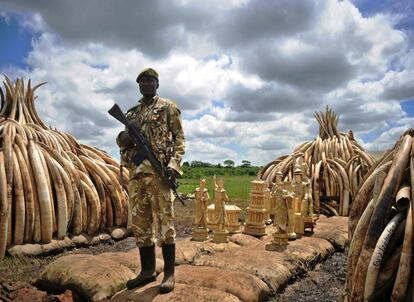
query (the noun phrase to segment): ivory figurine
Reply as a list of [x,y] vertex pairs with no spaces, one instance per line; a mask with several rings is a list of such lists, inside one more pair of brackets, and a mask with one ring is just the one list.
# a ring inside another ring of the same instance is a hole
[[215,204],[216,218],[217,230],[221,231],[225,230],[228,223],[227,215],[226,214],[225,209],[225,205],[228,201],[229,199],[227,194],[224,188],[224,184],[223,180],[218,180],[217,183],[218,186],[215,190]]
[[195,191],[195,226],[193,229],[193,240],[198,241],[204,241],[208,239],[207,219],[207,204],[209,197],[208,191],[206,187],[206,183],[205,179],[200,179],[200,185]]
[[313,231],[315,225],[318,218],[318,216],[314,215],[313,206],[312,188],[311,183],[310,181],[305,181],[303,182],[304,188],[304,192],[305,192],[304,196],[302,200],[302,207],[301,212],[304,219],[304,228],[309,228]]
[[296,234],[297,238],[301,238],[304,233],[304,220],[302,214],[302,208],[305,191],[304,185],[302,181],[302,171],[298,166],[294,171],[294,181],[292,187],[293,185],[294,199],[294,213],[295,211],[294,217],[295,215],[294,222],[294,230]]
[[195,203],[196,207],[195,212],[195,223],[198,228],[206,228],[206,221],[207,205],[209,198],[208,190],[206,187],[206,181],[205,179],[201,179],[199,185],[200,185],[195,191]]
[[224,184],[222,180],[217,180],[217,186],[214,191],[214,198],[216,218],[216,224],[217,228],[213,231],[213,243],[224,243],[228,242],[228,235],[229,233],[227,229],[228,221],[227,215],[225,209],[225,205],[229,199],[226,192],[224,188]]
[[289,215],[289,211],[288,198],[292,196],[287,191],[282,189],[280,184],[276,184],[273,192],[272,193],[272,201],[274,204],[274,220],[273,224],[276,228],[276,233],[275,231],[273,243],[277,245],[282,245],[287,244],[289,227],[290,222]]

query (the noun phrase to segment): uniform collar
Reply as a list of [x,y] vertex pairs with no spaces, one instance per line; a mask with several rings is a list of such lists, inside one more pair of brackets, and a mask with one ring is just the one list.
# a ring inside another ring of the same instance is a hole
[[149,106],[151,106],[158,100],[159,96],[157,95],[155,95],[150,101],[149,103],[144,102],[143,98],[140,99],[139,102],[140,103],[144,105],[145,106],[151,107]]

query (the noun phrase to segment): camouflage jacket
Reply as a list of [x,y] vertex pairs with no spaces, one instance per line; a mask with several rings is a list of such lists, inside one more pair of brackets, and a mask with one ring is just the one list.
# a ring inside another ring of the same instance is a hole
[[[141,99],[138,104],[127,111],[126,116],[129,120],[135,123],[149,142],[156,157],[164,166],[172,168],[182,174],[180,163],[185,151],[185,140],[182,125],[181,114],[176,104],[170,100],[155,96],[148,105]],[[130,180],[138,173],[156,173],[147,158],[137,167],[132,163],[132,159],[136,154],[136,148],[132,146],[124,146],[120,145],[119,136],[118,134],[117,142],[121,149],[121,160],[124,165],[129,168]]]

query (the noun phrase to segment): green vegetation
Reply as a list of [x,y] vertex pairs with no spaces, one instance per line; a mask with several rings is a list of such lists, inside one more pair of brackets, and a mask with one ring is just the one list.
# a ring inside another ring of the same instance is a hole
[[183,169],[184,175],[181,177],[184,179],[194,179],[198,180],[202,178],[207,178],[214,175],[219,176],[251,176],[255,177],[260,170],[262,167],[252,166],[249,161],[248,164],[243,163],[243,165],[237,167],[227,166],[224,167],[219,164],[218,165],[214,165],[197,161],[193,161],[190,165],[187,161],[183,165]]
[[232,160],[228,159],[223,162],[226,167],[231,168],[229,167],[233,167],[235,166],[235,162]]
[[[243,175],[239,176],[218,176],[217,179],[222,179],[224,182],[224,186],[230,199],[248,199],[251,187],[250,182],[255,179],[255,176]],[[190,179],[184,178],[179,180],[180,185],[178,191],[184,194],[191,194],[195,192],[195,188],[199,186],[199,179]],[[210,197],[214,196],[213,195],[213,178],[214,177],[210,176],[205,177]]]
[[208,163],[204,163],[200,161],[194,161],[190,163],[186,162],[183,165],[183,169],[184,173],[179,181],[180,185],[178,189],[179,192],[185,194],[193,194],[195,190],[199,185],[199,180],[204,178],[209,192],[210,199],[213,200],[213,176],[216,175],[216,178],[224,180],[224,185],[230,200],[229,202],[238,206],[243,209],[242,216],[244,216],[244,211],[249,203],[249,196],[251,189],[251,181],[255,179],[261,167],[251,166],[250,161],[243,161],[241,166],[233,167],[226,160],[225,167],[221,166],[220,164],[214,165]]
[[[225,188],[229,197],[229,203],[236,205],[242,209],[241,217],[244,221],[246,214],[246,208],[249,204],[249,196],[251,189],[251,184],[250,182],[256,178],[255,176],[243,175],[238,176],[218,176],[217,179],[223,179]],[[199,185],[199,179],[180,179],[180,185],[178,189],[179,192],[185,194],[193,194],[195,190]],[[205,177],[210,198],[209,204],[213,202],[213,176],[209,176]]]

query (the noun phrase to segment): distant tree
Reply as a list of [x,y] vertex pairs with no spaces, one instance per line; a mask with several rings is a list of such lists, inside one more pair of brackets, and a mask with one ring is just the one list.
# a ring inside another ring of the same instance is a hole
[[253,176],[258,174],[258,171],[252,170],[251,169],[248,173],[248,175]]
[[185,161],[182,166],[185,167],[190,167],[190,163],[187,161]]
[[191,161],[191,167],[194,167],[192,168],[197,167],[202,167],[202,162],[200,161]]
[[229,167],[234,167],[235,164],[233,160],[227,159],[226,161],[225,159],[223,163],[226,167],[231,168]]
[[247,160],[242,160],[242,165],[240,166],[245,167],[247,167],[245,168],[251,167],[251,162]]
[[212,165],[211,163],[199,161],[191,161],[191,167],[211,167]]

